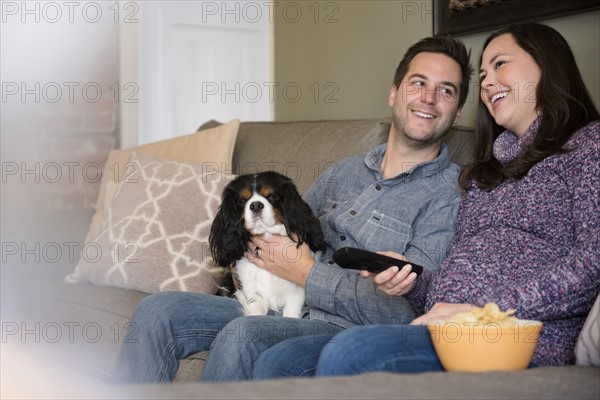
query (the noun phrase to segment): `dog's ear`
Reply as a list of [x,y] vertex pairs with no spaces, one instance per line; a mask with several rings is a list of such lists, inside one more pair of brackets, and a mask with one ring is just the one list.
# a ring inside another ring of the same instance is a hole
[[305,241],[314,252],[326,250],[326,243],[319,219],[314,215],[309,205],[304,201],[291,181],[285,184],[283,189],[284,223],[289,236],[297,239],[299,247]]
[[228,266],[242,257],[247,248],[247,244],[250,239],[250,233],[245,229],[241,213],[236,206],[236,201],[235,190],[227,186],[222,196],[222,202],[212,224],[209,239],[210,250],[213,258],[216,263],[221,266]]

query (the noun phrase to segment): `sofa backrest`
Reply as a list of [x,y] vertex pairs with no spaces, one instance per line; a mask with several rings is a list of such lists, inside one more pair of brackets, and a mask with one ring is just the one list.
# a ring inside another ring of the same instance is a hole
[[[334,120],[287,122],[244,122],[240,124],[233,157],[233,172],[237,174],[253,173],[270,170],[282,173],[293,179],[301,193],[305,192],[325,169],[338,160],[350,156],[363,153],[387,140],[390,127],[390,118],[380,118],[378,119]],[[455,126],[443,141],[448,144],[452,160],[461,166],[468,163],[471,157],[473,129]],[[210,120],[199,128],[208,129],[220,123]]]

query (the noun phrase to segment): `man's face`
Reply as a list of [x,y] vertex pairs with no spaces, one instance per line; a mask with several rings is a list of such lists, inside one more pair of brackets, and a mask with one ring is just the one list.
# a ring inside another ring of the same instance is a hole
[[440,141],[450,128],[460,117],[460,111],[458,107],[459,90],[461,79],[461,72],[460,65],[453,59],[443,54],[424,52],[416,55],[411,62],[399,88],[392,86],[389,97],[389,105],[393,107],[393,126],[402,140],[411,147],[424,147]]

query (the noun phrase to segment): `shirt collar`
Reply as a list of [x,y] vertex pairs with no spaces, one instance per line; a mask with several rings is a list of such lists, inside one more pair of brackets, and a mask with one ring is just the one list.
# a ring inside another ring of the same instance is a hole
[[[425,177],[434,175],[447,168],[451,163],[447,146],[442,143],[439,155],[433,160],[418,164],[408,171],[396,177],[404,175],[418,177],[421,176]],[[374,148],[365,155],[365,163],[367,167],[377,173],[380,180],[381,178],[381,165],[387,146],[387,142]]]

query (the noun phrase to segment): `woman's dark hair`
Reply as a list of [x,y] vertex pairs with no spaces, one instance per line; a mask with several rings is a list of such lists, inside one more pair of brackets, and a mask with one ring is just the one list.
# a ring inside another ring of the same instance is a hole
[[561,34],[552,28],[536,23],[523,23],[511,25],[490,35],[483,46],[484,51],[492,40],[504,34],[510,34],[521,48],[532,56],[541,71],[541,77],[536,89],[536,108],[542,117],[538,132],[523,153],[503,166],[493,155],[493,144],[496,139],[505,129],[498,125],[488,111],[480,96],[477,110],[476,133],[473,162],[462,171],[460,178],[460,186],[467,191],[470,179],[474,179],[479,187],[486,190],[491,190],[508,178],[521,179],[538,162],[552,155],[566,152],[565,144],[574,132],[591,122],[600,118],[599,114],[586,88],[569,45]]
[[436,35],[436,36],[424,38],[410,47],[405,53],[396,70],[393,83],[398,89],[409,68],[410,64],[414,57],[420,53],[426,52],[443,54],[451,58],[458,63],[461,69],[461,81],[459,89],[459,110],[464,104],[468,95],[469,83],[470,77],[472,73],[472,68],[470,64],[470,53],[461,41],[446,35]]

